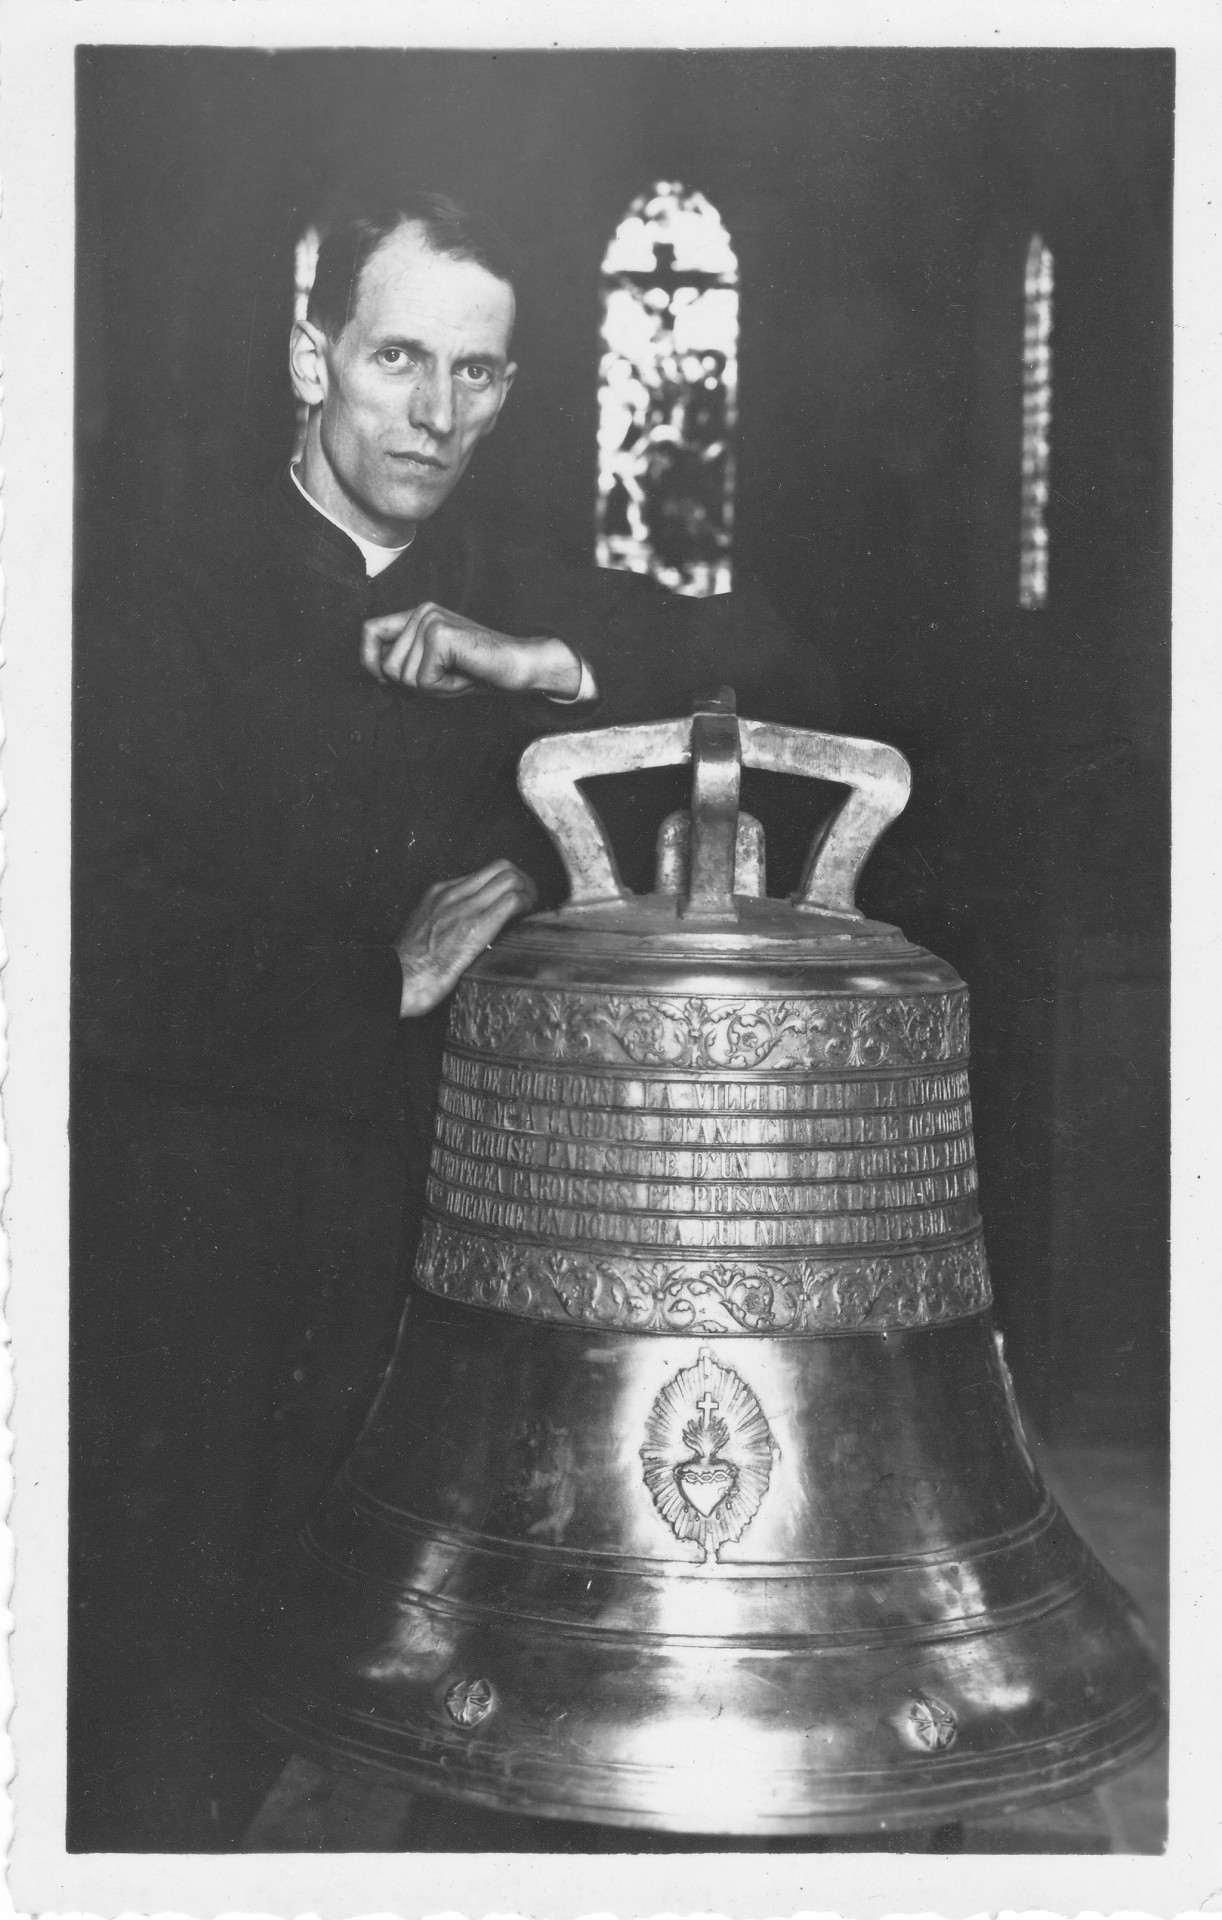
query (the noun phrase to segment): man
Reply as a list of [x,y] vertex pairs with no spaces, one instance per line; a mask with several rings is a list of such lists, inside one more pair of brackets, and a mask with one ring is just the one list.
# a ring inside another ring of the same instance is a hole
[[[503,243],[484,224],[431,195],[337,221],[322,248],[308,315],[292,332],[291,379],[309,414],[302,460],[261,495],[224,506],[147,580],[121,623],[82,617],[77,652],[73,1491],[74,1515],[70,1844],[83,1850],[233,1846],[276,1760],[243,1736],[226,1666],[252,1582],[345,1456],[389,1353],[419,1220],[447,993],[512,916],[561,892],[557,860],[517,799],[513,772],[523,746],[540,731],[684,711],[694,687],[730,679],[747,711],[828,724],[831,691],[759,601],[681,602],[633,576],[576,572],[493,539],[448,503],[511,391],[514,299]],[[630,872],[640,871],[658,814],[620,808]]]

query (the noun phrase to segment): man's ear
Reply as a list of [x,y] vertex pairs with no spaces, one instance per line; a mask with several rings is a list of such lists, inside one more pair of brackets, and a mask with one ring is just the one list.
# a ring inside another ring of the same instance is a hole
[[290,342],[289,362],[292,385],[297,398],[310,407],[320,405],[326,397],[329,382],[328,339],[323,330],[306,318],[294,322]]
[[484,428],[482,438],[491,432],[497,421],[508,396],[518,369],[516,363],[507,363],[502,376],[501,387],[496,409],[491,415]]

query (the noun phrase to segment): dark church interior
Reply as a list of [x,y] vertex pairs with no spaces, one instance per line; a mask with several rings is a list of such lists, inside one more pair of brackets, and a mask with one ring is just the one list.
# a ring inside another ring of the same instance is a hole
[[[211,499],[261,482],[288,458],[295,425],[285,357],[297,240],[348,178],[403,179],[487,208],[525,258],[512,402],[466,482],[489,519],[580,563],[593,562],[600,260],[632,199],[660,179],[698,189],[720,213],[739,259],[740,323],[733,565],[835,667],[839,731],[893,743],[912,763],[912,798],[865,871],[858,904],[954,965],[971,989],[973,1115],[997,1322],[1040,1468],[1075,1525],[1139,1603],[1165,1662],[1167,1639],[1171,313],[1174,56],[1158,51],[818,50],[622,52],[247,51],[114,46],[81,50],[78,69],[77,578],[82,592],[123,593],[148,545],[168,539]],[[333,1846],[337,1819],[368,1849],[678,1847],[684,1840],[520,1822],[356,1790],[302,1764],[272,1811],[252,1795],[253,1848]],[[1019,606],[1025,257],[1036,234],[1054,257],[1047,600]],[[1035,1827],[945,1841],[978,1851],[1159,1851],[1165,1835],[1165,1760],[1155,1754],[1105,1790],[1103,1815],[1052,1809]],[[129,1764],[89,1716],[91,1517],[87,1460],[75,1463],[70,1845],[106,1851],[97,1781]],[[756,812],[777,811],[774,890],[793,885],[816,802],[780,803],[756,773]],[[96,1285],[87,1136],[75,1111],[74,1288]],[[78,1296],[73,1431],[85,1434],[101,1368]],[[652,774],[631,803],[652,820],[677,803],[669,775]]]

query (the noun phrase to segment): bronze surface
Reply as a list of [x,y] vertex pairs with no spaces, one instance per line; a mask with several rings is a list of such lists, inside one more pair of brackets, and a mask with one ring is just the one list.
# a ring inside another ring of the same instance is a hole
[[[1157,1741],[1162,1720],[1152,1666],[1132,1630],[1130,1605],[1052,1506],[1016,1434],[986,1313],[936,1329],[828,1340],[655,1337],[553,1326],[415,1296],[402,1345],[360,1446],[259,1621],[255,1666],[265,1719],[305,1749],[397,1773],[419,1789],[456,1793],[490,1807],[680,1832],[831,1833],[926,1823],[1077,1792]],[[753,1462],[766,1483],[737,1535],[713,1546],[677,1534],[648,1482],[650,1460],[700,1455],[673,1423],[659,1435],[656,1405],[705,1351],[748,1390],[766,1429],[767,1475],[758,1436],[729,1433],[719,1452],[739,1474]],[[494,1689],[495,1706],[476,1727],[456,1726],[446,1697],[477,1680]],[[953,1740],[928,1739],[943,1714],[954,1717]]]
[[[854,911],[850,882],[906,790],[907,768],[888,748],[736,722],[723,699],[700,721],[538,743],[527,757],[523,788],[564,842],[574,902],[512,928],[472,968],[452,1004],[424,1231],[398,1351],[355,1454],[257,1614],[249,1658],[261,1718],[306,1750],[499,1810],[682,1833],[831,1834],[920,1826],[1082,1792],[1162,1737],[1158,1681],[1131,1604],[1065,1522],[1038,1478],[992,1320],[967,1081],[968,994],[951,967]],[[659,870],[671,885],[688,859],[687,887],[636,901],[622,890],[598,822],[576,783],[586,772],[694,758],[692,828],[664,827]],[[815,850],[795,901],[764,899],[756,839],[735,828],[736,728],[744,761],[846,779],[854,792]]]

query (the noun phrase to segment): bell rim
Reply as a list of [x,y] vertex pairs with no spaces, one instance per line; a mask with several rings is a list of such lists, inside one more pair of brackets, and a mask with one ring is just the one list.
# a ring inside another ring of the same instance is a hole
[[[853,1835],[911,1831],[971,1816],[1000,1818],[1080,1795],[1125,1772],[1164,1743],[1169,1719],[1161,1695],[1152,1688],[1135,1695],[1087,1727],[1014,1746],[989,1760],[954,1749],[856,1776],[876,1784],[853,1791],[853,1775],[815,1776],[802,1769],[777,1770],[770,1784],[818,1779],[825,1804],[781,1812],[758,1811],[743,1826],[729,1827],[722,1818],[702,1822],[689,1804],[665,1806],[649,1789],[675,1784],[664,1767],[634,1775],[645,1805],[547,1796],[532,1779],[521,1779],[518,1792],[468,1774],[464,1780],[450,1758],[429,1759],[372,1747],[369,1734],[389,1735],[384,1725],[375,1729],[356,1712],[350,1713],[351,1731],[336,1724],[323,1728],[304,1699],[292,1705],[284,1688],[247,1706],[248,1717],[261,1728],[292,1739],[297,1750],[359,1776],[391,1780],[407,1790],[507,1814],[649,1832],[740,1838]],[[1033,1770],[1033,1754],[1043,1751],[1044,1766]],[[756,1769],[750,1775],[753,1786],[768,1778]],[[566,1763],[564,1775],[571,1787],[575,1771]]]

